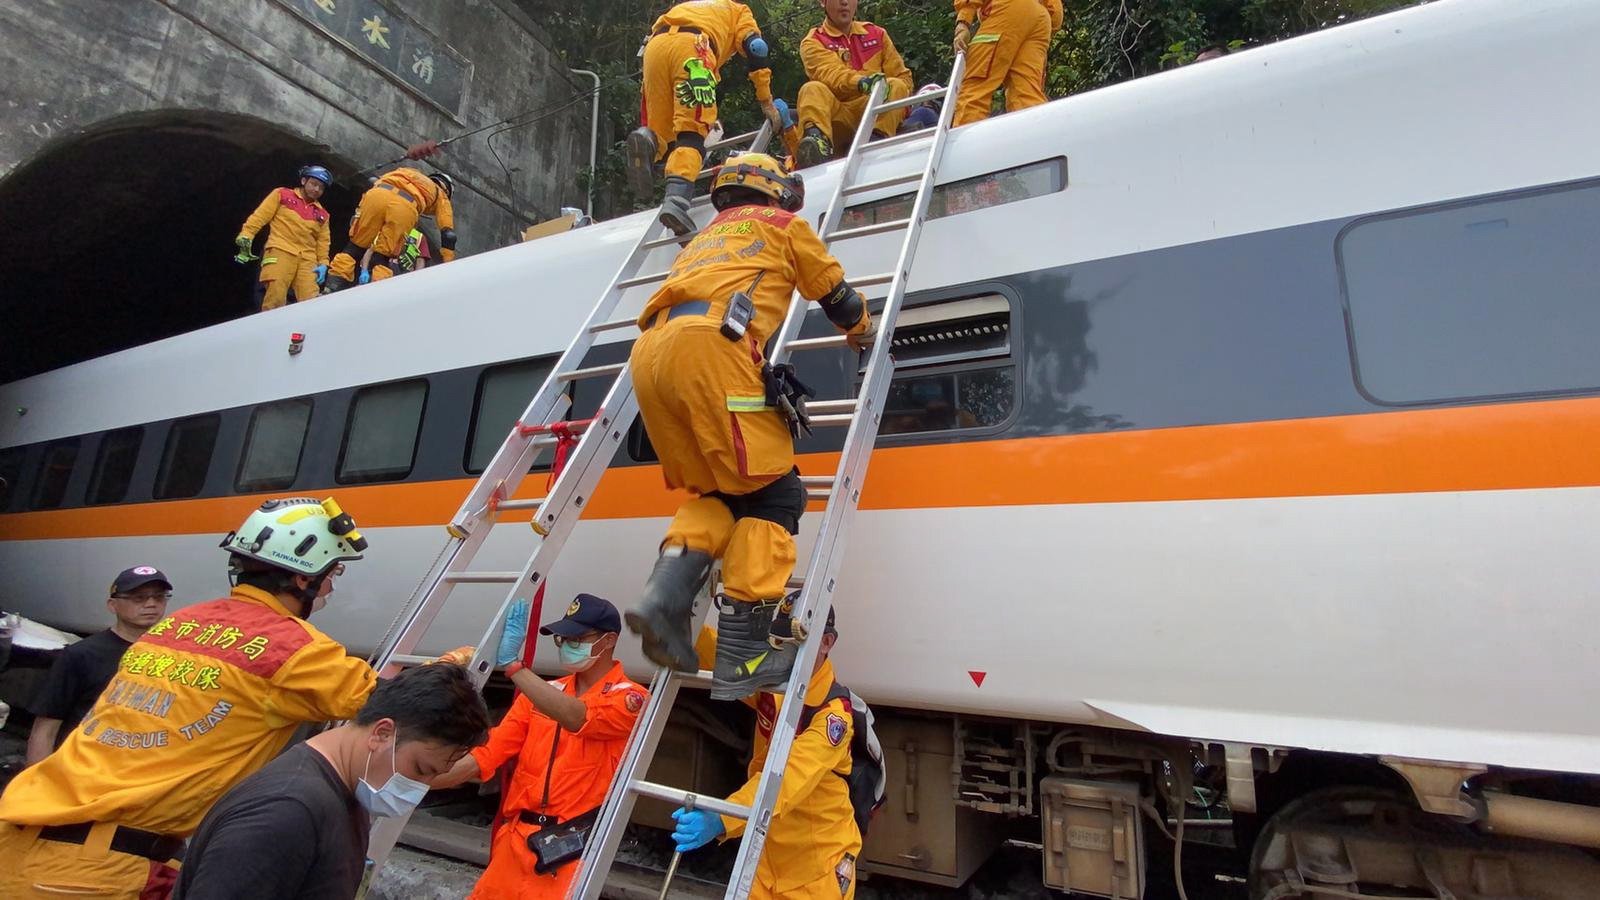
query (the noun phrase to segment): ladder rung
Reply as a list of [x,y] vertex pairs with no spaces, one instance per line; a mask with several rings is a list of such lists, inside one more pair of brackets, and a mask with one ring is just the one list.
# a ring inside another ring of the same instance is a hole
[[568,382],[580,380],[586,378],[618,374],[624,370],[626,363],[612,364],[578,369],[563,373],[559,376],[560,380]]
[[616,283],[616,289],[622,290],[666,280],[671,271],[663,271],[654,273],[623,280]]
[[607,331],[625,329],[623,328],[634,327],[638,324],[636,318],[620,319],[600,323],[589,327],[590,333],[597,334]]
[[786,582],[785,589],[788,591],[801,590],[804,585],[804,579],[800,576],[793,576]]
[[704,151],[709,152],[736,145],[742,145],[747,146],[753,143],[760,133],[760,129],[729,137],[704,145]]
[[903,229],[909,226],[913,220],[909,218],[838,230],[826,236],[825,240],[829,242],[859,237],[869,236]]
[[709,670],[700,670],[694,673],[681,672],[675,671],[672,675],[679,680],[682,686],[689,687],[708,688],[712,685],[713,673]]
[[880,115],[885,112],[917,105],[921,103],[940,99],[946,96],[948,92],[948,88],[940,88],[936,90],[913,94],[907,97],[896,100],[887,101],[876,107],[875,115]]
[[827,476],[801,476],[800,479],[803,485],[810,487],[815,486],[831,486],[834,480],[834,476],[829,475]]
[[850,286],[858,288],[871,287],[889,284],[893,279],[896,273],[888,272],[861,277],[852,277],[848,279]]
[[435,662],[435,657],[401,654],[397,654],[390,657],[389,663],[404,666],[415,666],[426,665]]
[[[844,399],[811,401],[805,405],[808,412],[818,414],[843,413],[853,413],[857,407],[858,401],[853,398]],[[817,482],[808,482],[803,476],[802,483],[832,483],[832,476],[819,476]]]
[[843,192],[846,196],[870,192],[881,189],[919,181],[922,177],[922,172],[914,172],[912,173],[846,187]]
[[649,250],[657,249],[663,247],[687,243],[695,236],[692,234],[681,236],[669,232],[666,236],[646,242],[643,246],[644,249]]
[[846,346],[846,335],[832,335],[818,338],[797,339],[786,344],[785,348],[789,351],[823,349]]
[[935,127],[929,127],[869,142],[864,149],[868,151],[887,148],[935,136],[939,129]]
[[514,583],[520,580],[522,574],[517,571],[462,571],[446,573],[443,579],[449,582],[460,584],[481,584]]
[[810,417],[809,422],[810,426],[848,426],[854,421],[854,413],[842,414],[818,415]]
[[733,818],[748,820],[752,812],[750,808],[743,805],[733,804],[719,798],[703,796],[687,791],[665,786],[642,780],[634,780],[628,787],[637,794],[684,806],[692,799],[695,807]]
[[833,492],[831,488],[808,488],[806,491],[808,501],[813,500],[819,500],[826,501],[831,497]]
[[541,497],[540,498],[503,500],[498,503],[497,508],[502,511],[511,510],[536,509],[544,503],[547,498]]

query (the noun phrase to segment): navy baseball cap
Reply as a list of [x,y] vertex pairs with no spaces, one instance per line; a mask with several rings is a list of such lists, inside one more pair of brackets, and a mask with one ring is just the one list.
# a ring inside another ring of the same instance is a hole
[[160,583],[168,592],[173,589],[169,579],[159,570],[150,566],[137,566],[122,571],[115,579],[110,588],[110,594],[114,595],[127,593],[135,589],[151,583]]
[[556,635],[568,638],[575,638],[594,631],[621,633],[621,619],[616,607],[605,599],[586,593],[579,593],[568,607],[565,617],[541,627],[538,631],[544,635]]

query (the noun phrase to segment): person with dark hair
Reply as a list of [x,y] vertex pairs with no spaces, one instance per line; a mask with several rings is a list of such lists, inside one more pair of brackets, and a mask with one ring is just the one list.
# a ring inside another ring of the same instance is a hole
[[424,797],[430,780],[448,771],[488,734],[488,710],[466,670],[459,665],[441,664],[410,669],[379,685],[351,723],[323,732],[292,748],[228,792],[209,812],[190,842],[174,897],[182,900],[242,900],[261,897],[293,897],[302,900],[345,900],[356,897],[363,879],[371,817],[406,815]]
[[326,603],[346,562],[359,560],[368,544],[336,501],[300,497],[266,501],[223,540],[235,586],[229,596],[182,608],[153,625],[122,656],[115,674],[85,719],[55,753],[19,774],[0,801],[0,898],[51,897],[72,893],[134,900],[161,900],[172,890],[185,842],[216,798],[278,755],[301,723],[348,719],[357,713],[377,683],[372,668],[306,621]]

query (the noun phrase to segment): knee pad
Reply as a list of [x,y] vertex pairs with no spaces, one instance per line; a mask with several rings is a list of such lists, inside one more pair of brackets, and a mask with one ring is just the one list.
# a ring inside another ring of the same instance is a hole
[[685,131],[677,133],[673,143],[674,147],[691,149],[703,155],[705,151],[705,136],[694,131]]
[[803,515],[807,500],[806,490],[796,467],[780,478],[758,490],[738,496],[718,495],[729,507],[736,519],[755,518],[770,521],[781,526],[791,535],[797,535],[799,519]]

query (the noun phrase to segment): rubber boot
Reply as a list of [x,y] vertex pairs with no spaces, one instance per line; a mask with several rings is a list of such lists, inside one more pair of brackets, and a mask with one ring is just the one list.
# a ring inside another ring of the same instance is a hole
[[833,156],[833,148],[830,140],[819,128],[813,125],[806,128],[798,144],[795,154],[797,165],[802,168],[813,166],[827,161]]
[[799,642],[789,642],[781,650],[768,644],[773,621],[782,603],[776,600],[753,603],[725,598],[719,598],[719,610],[716,659],[710,696],[718,700],[739,700],[764,690],[771,690],[785,686],[798,654]]
[[641,198],[648,198],[652,195],[654,184],[654,169],[658,151],[657,139],[653,131],[646,127],[640,127],[629,133],[626,139],[626,173],[629,186],[635,195]]
[[664,197],[658,220],[677,235],[681,237],[691,234],[697,230],[690,212],[690,206],[693,198],[694,186],[692,182],[679,176],[667,176]]
[[321,290],[321,294],[330,294],[352,286],[352,281],[335,274],[330,271],[327,275]]
[[668,666],[681,671],[696,672],[699,668],[692,631],[694,599],[708,575],[712,561],[711,554],[677,546],[664,548],[647,581],[639,609],[624,614],[629,630],[641,636],[644,654],[657,665]]

